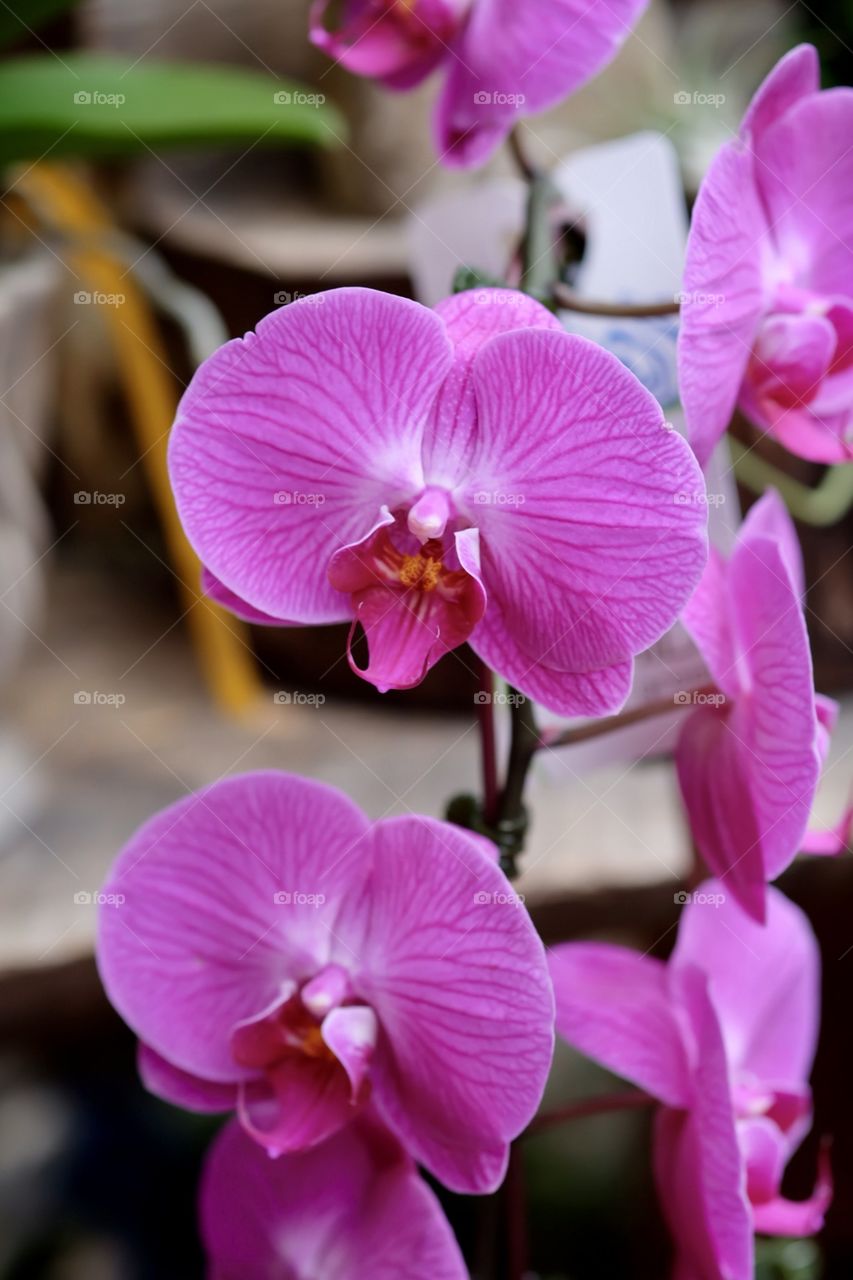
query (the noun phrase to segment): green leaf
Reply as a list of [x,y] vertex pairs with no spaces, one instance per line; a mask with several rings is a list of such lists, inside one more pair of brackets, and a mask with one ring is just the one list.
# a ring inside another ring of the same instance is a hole
[[0,49],[24,40],[35,31],[55,17],[74,6],[79,0],[3,0],[0,4]]
[[344,121],[323,95],[292,81],[280,80],[260,72],[217,65],[160,63],[147,59],[134,64],[110,55],[67,53],[21,57],[5,62],[0,75],[0,163],[51,156],[122,156],[149,149],[235,143],[263,145],[287,144],[332,146],[345,135]]
[[476,268],[465,266],[459,266],[456,271],[453,279],[452,290],[454,294],[481,288],[492,287],[504,288],[508,287],[503,280],[485,273]]

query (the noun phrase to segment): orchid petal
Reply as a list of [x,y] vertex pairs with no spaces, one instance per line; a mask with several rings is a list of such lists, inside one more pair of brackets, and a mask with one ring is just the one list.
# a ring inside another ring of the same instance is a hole
[[550,948],[549,967],[555,991],[557,1031],[570,1045],[672,1107],[688,1106],[692,1089],[684,1042],[670,1002],[665,965],[659,961],[616,946],[590,943],[569,943]]
[[754,95],[742,122],[741,135],[754,141],[792,106],[801,99],[820,90],[820,69],[817,51],[813,45],[804,43],[787,52],[778,62],[762,83]]
[[137,1058],[138,1070],[143,1083],[150,1092],[163,1100],[191,1111],[217,1113],[233,1111],[237,1100],[237,1087],[233,1084],[218,1084],[179,1070],[149,1046],[139,1042]]
[[700,968],[707,976],[711,1000],[717,1012],[732,1068],[764,1081],[804,1081],[808,1078],[816,1045],[820,1000],[820,960],[815,936],[804,913],[774,888],[768,888],[766,924],[758,925],[725,893],[726,883],[710,881],[700,886],[695,896],[700,899],[684,908],[671,964],[675,972],[684,967]]
[[320,915],[333,914],[350,881],[363,867],[366,818],[343,795],[321,784],[277,773],[256,773],[223,780],[171,806],[147,822],[126,845],[113,868],[107,890],[123,896],[123,906],[100,913],[97,955],[102,979],[112,1003],[146,1043],[180,1070],[220,1083],[236,1082],[252,1074],[233,1059],[229,1035],[234,1025],[275,1004],[296,975],[318,970],[335,958],[330,930],[317,922]]
[[325,579],[325,567],[334,550],[358,538],[384,504],[394,507],[414,498],[423,486],[420,442],[430,406],[451,362],[451,348],[439,318],[414,302],[371,290],[341,289],[304,299],[264,318],[254,334],[224,345],[199,368],[181,402],[169,449],[170,475],[182,524],[199,556],[225,587],[265,614],[307,622],[333,622],[350,616],[346,603]]
[[[526,330],[495,337],[478,353],[473,368],[479,414],[479,450],[471,465],[471,483],[456,501],[480,530],[483,582],[514,644],[527,655],[526,672],[538,666],[570,677],[585,676],[594,684],[597,672],[624,666],[669,628],[697,581],[706,556],[707,509],[702,502],[702,478],[682,439],[665,430],[660,407],[615,357],[583,338],[541,330]],[[518,672],[498,668],[516,682]]]
[[437,115],[437,143],[443,162],[456,167],[484,163],[520,116],[543,111],[578,89],[613,58],[645,8],[646,0],[527,0],[521,8],[512,0],[477,0],[455,45]]
[[684,272],[678,347],[679,385],[691,443],[701,464],[705,467],[716,444],[730,424],[765,304],[761,262],[769,241],[767,222],[755,190],[752,155],[738,144],[729,143],[720,150],[702,184],[693,211]]
[[375,1280],[467,1280],[467,1272],[451,1231],[434,1196],[398,1143],[373,1120],[364,1116],[317,1148],[272,1160],[234,1124],[228,1125],[216,1140],[206,1160],[200,1195],[201,1234],[212,1263],[211,1280],[354,1280]]
[[381,1114],[415,1158],[453,1190],[483,1193],[494,1189],[504,1176],[509,1142],[527,1125],[539,1103],[552,1056],[553,998],[542,945],[521,902],[495,864],[464,831],[424,818],[389,819],[374,830],[372,879],[364,898],[350,905],[359,930],[347,929],[346,940],[360,958],[359,992],[377,1013],[384,1034],[376,1048],[372,1072],[375,1102]]

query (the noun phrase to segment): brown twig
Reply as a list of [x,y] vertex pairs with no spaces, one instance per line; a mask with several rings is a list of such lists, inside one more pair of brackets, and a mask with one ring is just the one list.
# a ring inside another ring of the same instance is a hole
[[559,308],[583,314],[619,318],[648,318],[677,315],[680,309],[679,301],[663,302],[645,304],[609,303],[583,298],[563,282],[556,282],[553,286],[553,297]]

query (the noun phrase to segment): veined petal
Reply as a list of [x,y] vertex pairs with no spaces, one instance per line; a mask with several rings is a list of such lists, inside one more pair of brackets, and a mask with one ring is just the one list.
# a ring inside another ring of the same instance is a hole
[[471,454],[477,450],[478,436],[477,408],[471,368],[477,353],[493,338],[503,333],[530,328],[539,328],[562,332],[562,327],[556,317],[537,301],[520,291],[494,288],[484,288],[462,292],[441,301],[434,309],[443,321],[454,352],[453,365],[436,398],[424,440],[424,466],[429,482],[453,488],[469,473]]
[[479,414],[479,440],[467,489],[456,491],[457,506],[479,527],[483,582],[514,643],[527,654],[528,664],[591,679],[607,668],[621,669],[669,628],[698,580],[706,555],[707,510],[701,473],[683,440],[665,428],[660,406],[616,358],[588,340],[562,333],[528,329],[495,337],[478,353],[473,368]]
[[699,583],[681,615],[681,622],[698,648],[711,676],[726,696],[731,697],[737,693],[738,685],[736,655],[730,614],[731,605],[728,587],[726,562],[716,547],[711,547],[708,560]]
[[716,1010],[732,1069],[763,1081],[805,1082],[809,1075],[817,1041],[819,1011],[820,959],[814,932],[803,912],[773,887],[767,890],[767,918],[763,927],[745,914],[726,892],[726,882],[707,881],[696,892],[715,903],[714,907],[701,900],[684,907],[671,964],[675,971],[687,966],[702,970],[707,977],[710,997]]
[[296,302],[265,318],[254,333],[221,347],[197,372],[181,402],[169,449],[170,474],[181,521],[198,555],[225,587],[265,614],[306,622],[332,622],[348,617],[347,605],[326,580],[325,567],[335,549],[358,538],[386,503],[392,508],[413,498],[423,487],[421,448],[423,430],[433,399],[451,363],[451,348],[439,318],[416,303],[369,289],[340,289]]
[[694,1041],[694,1102],[685,1118],[669,1111],[662,1112],[656,1138],[656,1174],[664,1212],[681,1252],[692,1261],[699,1276],[725,1276],[729,1280],[753,1280],[754,1253],[752,1219],[746,1192],[745,1165],[738,1145],[726,1057],[718,1020],[707,989],[707,978],[697,968],[685,966],[671,973],[673,996],[679,1001]]
[[237,1086],[233,1084],[218,1084],[179,1070],[149,1046],[139,1042],[137,1058],[137,1067],[143,1083],[148,1090],[163,1100],[191,1111],[217,1113],[231,1112],[237,1104]]
[[444,164],[466,166],[484,162],[519,117],[545,110],[578,89],[613,58],[645,7],[645,0],[529,0],[521,7],[511,0],[477,0],[454,48],[437,115],[437,143]]
[[793,859],[803,839],[814,800],[821,765],[818,742],[811,655],[801,601],[788,572],[786,559],[778,544],[763,536],[750,536],[748,529],[734,550],[729,569],[738,648],[751,675],[749,696],[738,701],[728,723],[740,742],[762,848],[767,880],[775,879]]
[[382,1029],[372,1066],[373,1096],[380,1113],[414,1157],[452,1190],[481,1193],[495,1189],[504,1175],[509,1143],[527,1124],[538,1107],[550,1064],[553,1046],[553,998],[542,945],[519,898],[488,855],[460,829],[425,818],[404,817],[379,823],[374,831],[372,877],[361,900],[349,904],[357,927],[352,931],[341,922],[342,935],[360,958],[359,992],[376,1012]]
[[287,620],[271,616],[255,608],[235,593],[230,590],[205,567],[202,567],[201,586],[204,594],[242,620],[257,625],[277,626],[294,625]]
[[694,709],[685,720],[681,729],[675,755],[678,779],[693,836],[705,862],[720,880],[722,885],[755,920],[764,918],[766,874],[762,850],[761,833],[747,776],[750,765],[740,736],[730,723],[730,713],[715,706],[703,705]]
[[853,160],[848,143],[853,132],[853,89],[836,88],[802,98],[764,131],[756,151],[756,177],[779,254],[795,281],[828,297],[839,294],[848,299],[853,293],[853,269],[849,247],[853,239]]
[[366,1115],[318,1147],[273,1160],[234,1123],[221,1132],[207,1157],[200,1192],[201,1234],[212,1265],[211,1280],[358,1280],[369,1275],[374,1280],[468,1280],[459,1249],[437,1201],[395,1139]]
[[717,442],[730,424],[765,303],[762,261],[772,250],[767,221],[756,193],[753,156],[739,143],[729,143],[720,150],[701,185],[692,215],[684,272],[678,345],[678,377],[690,441],[702,466],[706,465]]
[[233,1026],[280,1002],[294,980],[338,959],[332,932],[340,902],[364,871],[366,818],[346,797],[323,784],[283,774],[263,772],[228,778],[182,800],[149,820],[124,847],[112,870],[106,889],[123,903],[100,912],[97,952],[99,968],[109,999],[142,1040],[179,1070],[223,1084],[252,1078],[253,1072],[235,1062],[230,1041]]
[[806,588],[802,552],[794,523],[783,500],[775,490],[770,489],[751,507],[744,520],[739,537],[743,540],[753,536],[760,536],[775,541],[798,598],[804,600]]
[[753,142],[760,139],[766,129],[778,119],[795,103],[808,95],[819,92],[820,86],[820,69],[817,51],[813,45],[804,43],[786,53],[767,76],[754,95],[742,122],[741,134]]
[[557,1031],[567,1042],[614,1073],[630,1081],[670,1106],[687,1107],[693,1097],[690,1071],[682,1035],[673,1011],[664,964],[660,961],[611,944],[571,943],[552,947],[549,952],[549,967],[555,991]]

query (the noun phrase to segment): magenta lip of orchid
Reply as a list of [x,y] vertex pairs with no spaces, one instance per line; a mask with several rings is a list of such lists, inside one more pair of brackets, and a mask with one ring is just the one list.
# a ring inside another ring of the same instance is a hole
[[237,1111],[246,1133],[275,1156],[317,1146],[372,1106],[410,1153],[454,1190],[486,1192],[504,1177],[509,1142],[525,1127],[537,1108],[550,1064],[553,1042],[553,998],[542,944],[524,909],[519,909],[486,841],[453,826],[425,818],[397,818],[372,824],[344,795],[320,784],[285,774],[257,773],[227,779],[181,801],[144,824],[119,855],[109,882],[124,895],[122,910],[100,913],[97,954],[104,986],[112,1002],[140,1038],[140,1071],[150,1090],[193,1111]]
[[213,1269],[212,1280],[265,1280],[283,1275],[292,1280],[356,1280],[360,1277],[406,1277],[410,1280],[467,1280],[468,1271],[438,1201],[398,1142],[367,1110],[346,1128],[318,1146],[271,1161],[236,1122],[230,1122],[218,1136],[206,1159],[199,1196],[201,1232]]
[[747,514],[728,562],[714,549],[704,574],[682,617],[723,697],[723,702],[698,706],[687,715],[676,751],[678,777],[694,836],[703,858],[742,907],[759,921],[765,916],[766,882],[777,878],[807,843],[806,830],[837,707],[831,700],[815,694],[809,643],[803,609],[804,582],[802,560],[795,528],[779,496],[771,490]]
[[265,318],[254,332],[221,348],[197,372],[181,403],[169,446],[170,475],[182,524],[205,567],[208,593],[253,621],[312,624],[348,621],[365,632],[370,660],[358,673],[382,690],[415,686],[441,657],[467,640],[482,660],[529,696],[560,713],[597,715],[619,708],[629,692],[634,658],[671,626],[698,580],[706,557],[707,510],[701,473],[685,441],[665,428],[661,409],[630,372],[601,347],[566,333],[545,307],[517,292],[486,289],[449,298],[433,311],[401,298],[365,289],[340,289],[321,295],[322,305],[293,304]]
[[803,1203],[786,1200],[779,1189],[785,1166],[811,1126],[811,1098],[808,1082],[817,1039],[819,1008],[819,951],[810,926],[801,911],[775,890],[769,889],[766,925],[755,924],[728,895],[724,881],[702,884],[682,915],[676,947],[668,964],[615,945],[576,943],[553,947],[548,956],[556,993],[558,1033],[575,1047],[662,1102],[655,1129],[655,1170],[661,1203],[677,1244],[684,1275],[754,1280],[753,1235],[801,1236],[818,1232],[831,1197],[830,1171],[823,1159],[813,1195]]
[[820,90],[818,55],[812,45],[801,45],[784,56],[757,91],[745,116],[738,139],[721,148],[702,184],[693,214],[685,267],[679,352],[679,380],[691,441],[703,466],[728,425],[737,404],[754,424],[771,434],[794,453],[819,462],[833,463],[853,460],[853,271],[850,254],[853,163],[848,144],[853,131],[853,89]]
[[445,73],[434,122],[436,147],[444,165],[464,167],[482,164],[491,156],[519,118],[545,111],[582,86],[613,58],[646,8],[647,0],[472,0],[349,0],[333,6],[332,0],[315,0],[311,13],[311,41],[355,74],[379,79],[388,89],[409,90],[436,69]]

